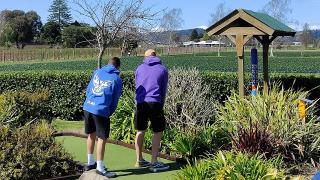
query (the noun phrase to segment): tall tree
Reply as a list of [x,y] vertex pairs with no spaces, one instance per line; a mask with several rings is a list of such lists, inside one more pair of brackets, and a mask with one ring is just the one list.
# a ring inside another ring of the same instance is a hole
[[[291,14],[292,10],[291,5],[291,0],[270,0],[264,7],[263,11],[281,22],[285,23],[289,21],[287,16],[289,15],[287,14]],[[273,40],[270,51],[270,56],[273,57],[274,55],[273,50],[274,42]]]
[[300,37],[300,40],[302,44],[303,44],[305,48],[307,48],[309,44],[313,43],[313,38],[314,40],[312,33],[310,29],[309,24],[306,23],[303,27],[303,31]]
[[189,38],[190,41],[195,41],[199,39],[199,35],[197,29],[193,29]]
[[48,21],[50,21],[58,23],[61,27],[66,25],[71,22],[72,18],[68,5],[66,0],[53,0],[53,1],[48,11],[49,11],[50,14],[48,18]]
[[152,13],[152,8],[146,8],[142,0],[101,0],[97,1],[79,0],[74,0],[74,2],[78,8],[76,11],[81,15],[86,17],[90,19],[92,24],[94,24],[96,29],[92,33],[94,34],[95,38],[91,40],[88,39],[89,42],[95,42],[99,50],[98,59],[98,68],[101,68],[102,58],[104,54],[107,47],[111,47],[117,40],[122,39],[127,36],[127,32],[136,32],[134,36],[142,36],[147,34],[154,25],[157,13]]
[[170,53],[170,46],[175,42],[177,34],[174,32],[181,28],[184,21],[181,16],[182,16],[182,10],[179,8],[175,8],[166,12],[162,18],[161,23],[161,28],[166,31],[167,31],[168,36],[167,39],[169,40],[168,53]]
[[[213,24],[217,22],[221,19],[226,16],[227,12],[225,2],[218,4],[215,9],[215,11],[212,15],[211,13],[211,23]],[[219,42],[218,51],[218,57],[220,57],[221,46],[222,36],[220,35],[218,35],[217,38]]]
[[61,32],[60,25],[57,23],[52,21],[48,21],[43,27],[42,39],[46,40],[51,46],[55,44],[60,43],[62,38],[61,37]]
[[26,43],[30,42],[34,40],[34,38],[39,36],[42,25],[40,17],[36,12],[32,11],[26,12],[19,10],[15,10],[11,11],[9,10],[5,10],[0,12],[0,16],[2,20],[1,20],[4,25],[2,31],[0,35],[1,36],[1,40],[6,42],[2,42],[2,44],[8,42],[17,44],[16,45],[16,47],[20,49],[24,47]]

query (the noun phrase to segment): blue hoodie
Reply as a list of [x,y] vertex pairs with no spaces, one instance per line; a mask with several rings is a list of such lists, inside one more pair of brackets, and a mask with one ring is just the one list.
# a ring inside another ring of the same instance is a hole
[[166,94],[167,90],[168,78],[168,72],[164,66],[163,66],[159,57],[153,56],[149,56],[144,59],[144,63],[140,65],[137,69],[135,73],[136,91],[136,99],[137,103],[148,102],[157,102],[163,104],[164,104]]
[[95,71],[93,76],[87,88],[86,95],[86,99],[82,108],[86,111],[96,115],[105,117],[109,117],[113,114],[116,109],[118,102],[122,92],[122,82],[119,76],[120,72],[113,65],[107,65],[102,68]]

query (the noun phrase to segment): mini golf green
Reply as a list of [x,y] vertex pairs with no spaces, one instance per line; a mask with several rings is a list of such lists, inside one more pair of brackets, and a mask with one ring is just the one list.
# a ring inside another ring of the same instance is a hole
[[[158,173],[152,173],[147,169],[140,169],[134,167],[135,159],[135,151],[127,148],[116,145],[111,144],[107,144],[106,148],[105,157],[105,162],[109,170],[117,173],[118,175],[117,179],[133,179],[146,180],[150,179],[155,180],[172,179],[177,172],[180,168],[176,163],[167,160],[161,159],[162,162],[167,163],[171,166],[171,169],[167,171]],[[66,150],[74,156],[75,160],[85,163],[87,161],[86,146],[86,140],[82,138],[74,137],[68,137],[57,137],[58,141],[62,142]],[[145,154],[145,158],[150,161],[150,155]]]

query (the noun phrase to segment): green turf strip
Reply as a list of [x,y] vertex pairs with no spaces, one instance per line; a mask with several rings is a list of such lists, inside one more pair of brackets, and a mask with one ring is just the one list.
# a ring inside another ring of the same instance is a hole
[[[169,171],[157,173],[152,173],[147,169],[139,169],[134,167],[135,159],[135,151],[133,150],[116,145],[111,144],[107,144],[106,149],[105,158],[105,162],[109,170],[117,173],[120,176],[116,179],[144,180],[148,180],[150,179],[155,180],[172,179],[177,172],[181,168],[173,162],[161,159],[162,162],[167,163],[172,167]],[[86,144],[86,140],[82,138],[72,137],[58,137],[57,140],[62,142],[66,150],[74,156],[75,160],[85,163],[87,161]],[[144,154],[145,158],[150,161],[150,155]]]

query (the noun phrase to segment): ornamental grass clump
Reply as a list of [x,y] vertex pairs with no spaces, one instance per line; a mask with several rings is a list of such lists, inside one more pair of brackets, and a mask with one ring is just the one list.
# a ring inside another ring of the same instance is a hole
[[223,180],[227,179],[234,180],[253,180],[262,179],[279,180],[285,178],[284,171],[280,168],[282,164],[281,158],[274,158],[267,160],[263,159],[263,155],[255,154],[253,155],[245,153],[239,152],[225,152],[220,151],[216,155],[212,155],[207,159],[202,160],[195,163],[195,165],[188,165],[177,174],[176,177],[177,180],[182,180],[186,179],[193,180],[208,179]]
[[[285,90],[278,85],[274,85],[268,93],[260,93],[256,96],[248,96],[244,98],[234,93],[230,96],[224,105],[217,108],[218,114],[219,124],[222,128],[227,130],[233,141],[233,147],[239,150],[253,153],[258,152],[267,154],[271,156],[282,155],[285,161],[306,162],[304,161],[314,160],[318,161],[320,157],[320,125],[315,116],[311,111],[304,121],[299,115],[298,103],[299,99],[306,98],[309,92],[303,91],[295,91],[291,89]],[[316,102],[313,102],[307,110],[312,111]]]

